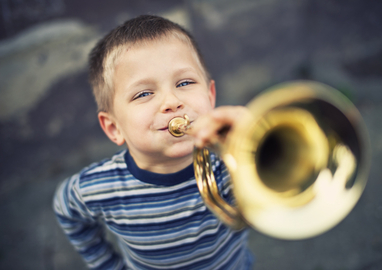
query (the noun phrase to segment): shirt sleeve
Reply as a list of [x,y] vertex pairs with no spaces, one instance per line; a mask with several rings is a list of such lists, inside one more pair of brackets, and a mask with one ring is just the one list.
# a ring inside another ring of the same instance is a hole
[[87,265],[91,269],[127,269],[120,255],[116,253],[111,244],[106,241],[105,236],[104,228],[101,223],[89,210],[86,206],[79,192],[79,174],[67,179],[59,185],[54,196],[53,207],[59,224],[71,243],[83,258]]

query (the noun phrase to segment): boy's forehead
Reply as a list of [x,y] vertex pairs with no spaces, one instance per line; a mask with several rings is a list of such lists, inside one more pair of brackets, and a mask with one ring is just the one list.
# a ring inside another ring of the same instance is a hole
[[195,51],[186,43],[176,38],[172,37],[173,38],[165,38],[132,44],[125,48],[117,61],[115,67],[118,74],[120,71],[131,74],[139,74],[141,75],[159,68],[158,73],[165,70],[173,72],[183,71],[192,69],[196,72],[204,74],[202,67]]
[[129,43],[124,46],[124,48],[116,61],[115,64],[116,68],[120,64],[126,64],[130,60],[132,55],[137,51],[141,50],[141,55],[145,55],[147,52],[144,50],[147,48],[152,48],[156,46],[161,47],[162,45],[171,43],[173,45],[178,47],[180,43],[187,46],[182,46],[182,48],[188,50],[192,56],[196,63],[199,69],[207,79],[206,71],[203,66],[196,50],[192,45],[192,43],[183,35],[178,35],[170,35],[162,36],[158,38],[150,40],[144,40],[133,43]]

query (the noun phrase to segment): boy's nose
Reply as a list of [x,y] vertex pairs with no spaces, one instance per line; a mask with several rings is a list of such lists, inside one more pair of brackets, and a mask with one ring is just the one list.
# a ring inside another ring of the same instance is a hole
[[172,112],[174,112],[184,107],[184,105],[183,103],[174,93],[170,92],[169,94],[168,92],[164,98],[162,105],[161,110],[163,113]]

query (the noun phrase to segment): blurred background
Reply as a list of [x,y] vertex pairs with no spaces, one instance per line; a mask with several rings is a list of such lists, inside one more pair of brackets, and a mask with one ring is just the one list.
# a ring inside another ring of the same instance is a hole
[[95,105],[87,79],[87,54],[96,41],[117,25],[140,14],[156,14],[172,19],[191,31],[199,43],[213,77],[217,81],[218,104],[245,104],[259,92],[277,83],[298,79],[310,79],[326,83],[343,92],[356,104],[366,122],[373,151],[370,177],[366,189],[359,202],[349,216],[331,231],[312,239],[297,241],[284,241],[270,238],[252,230],[250,236],[250,246],[257,258],[256,270],[282,269],[311,270],[371,270],[382,269],[382,157],[382,2],[357,0],[297,0],[293,1],[275,0],[161,0],[128,1],[116,0],[103,1],[87,0],[0,0],[0,13],[0,269],[40,269],[44,270],[85,269],[83,262],[67,241],[57,224],[51,206],[53,193],[58,183],[91,163],[110,156],[119,149],[105,137],[98,124]]

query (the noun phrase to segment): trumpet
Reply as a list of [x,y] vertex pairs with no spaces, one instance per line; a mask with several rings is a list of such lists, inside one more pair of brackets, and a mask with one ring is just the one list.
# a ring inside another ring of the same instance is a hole
[[[324,84],[311,81],[295,81],[277,85],[267,90],[247,104],[250,114],[246,115],[233,126],[226,135],[224,142],[214,147],[227,167],[231,180],[235,205],[228,204],[220,195],[211,166],[209,148],[194,148],[194,169],[197,185],[204,202],[209,209],[228,226],[237,230],[249,226],[265,234],[275,238],[293,240],[310,238],[328,231],[344,219],[354,207],[362,194],[366,184],[370,165],[370,149],[368,136],[363,120],[355,106],[338,91]],[[191,126],[187,116],[172,119],[169,123],[169,132],[175,136],[183,136]]]

